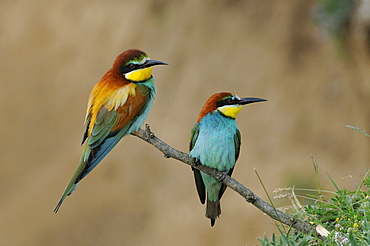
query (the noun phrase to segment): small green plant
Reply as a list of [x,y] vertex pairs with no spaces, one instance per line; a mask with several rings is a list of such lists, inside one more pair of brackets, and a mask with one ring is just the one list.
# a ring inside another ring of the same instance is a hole
[[[322,190],[318,178],[318,167],[316,162],[312,157],[312,160],[317,180],[318,187],[314,195],[310,194],[303,197],[296,195],[296,191],[304,191],[311,192],[311,189],[284,188],[280,188],[274,191],[276,199],[287,198],[290,200],[290,206],[279,209],[292,214],[296,217],[309,223],[315,226],[317,230],[321,230],[326,236],[326,241],[324,242],[318,239],[313,235],[304,235],[289,228],[284,227],[280,224],[276,224],[281,234],[277,237],[274,233],[270,239],[265,235],[263,239],[258,239],[262,246],[303,245],[328,245],[343,246],[341,245],[363,246],[370,245],[370,171],[369,169],[355,191],[350,191],[346,189],[340,189],[334,180],[328,175],[329,178],[334,187],[334,191]],[[356,127],[346,126],[369,137],[370,136],[367,132]],[[308,201],[306,205],[300,204],[301,197]]]
[[304,235],[291,230],[282,229],[281,225],[277,225],[281,234],[280,236],[273,235],[270,240],[265,235],[263,239],[258,239],[262,245],[370,245],[370,227],[369,223],[370,217],[370,180],[368,171],[358,189],[354,191],[349,191],[346,189],[339,189],[336,183],[329,177],[336,190],[332,192],[330,191],[321,190],[321,194],[315,196],[311,195],[304,198],[309,199],[314,202],[304,205],[300,204],[300,198],[295,195],[295,191],[300,189],[291,188],[277,189],[278,194],[277,198],[289,198],[292,205],[284,209],[292,213],[296,217],[301,219],[328,232],[327,241],[323,243],[312,235]]

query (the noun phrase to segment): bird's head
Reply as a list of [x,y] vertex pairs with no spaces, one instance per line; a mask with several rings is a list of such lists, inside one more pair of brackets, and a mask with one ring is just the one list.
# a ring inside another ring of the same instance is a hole
[[140,82],[146,81],[152,77],[152,67],[156,65],[168,65],[167,63],[155,60],[151,60],[145,52],[135,49],[129,49],[118,56],[113,64],[113,68],[117,70],[121,74],[128,80],[135,83]]
[[222,93],[217,93],[213,95],[207,100],[200,113],[198,118],[198,122],[206,115],[213,112],[217,111],[226,117],[230,118],[235,119],[238,114],[244,105],[257,102],[268,101],[265,99],[248,97],[244,98],[239,98],[236,94],[227,92],[220,92]]

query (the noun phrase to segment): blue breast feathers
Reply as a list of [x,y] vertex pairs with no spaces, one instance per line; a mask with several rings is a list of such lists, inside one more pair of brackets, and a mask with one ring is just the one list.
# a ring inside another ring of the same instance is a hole
[[203,117],[199,124],[199,134],[196,142],[190,153],[190,156],[198,158],[203,165],[206,165],[221,171],[229,171],[235,164],[235,147],[234,136],[238,130],[235,120],[224,116],[217,111],[210,113]]

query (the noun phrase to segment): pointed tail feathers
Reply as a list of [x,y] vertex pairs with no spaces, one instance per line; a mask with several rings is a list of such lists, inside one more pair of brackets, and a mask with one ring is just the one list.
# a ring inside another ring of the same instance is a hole
[[81,179],[79,178],[80,176],[83,172],[86,166],[86,162],[83,161],[83,155],[80,160],[79,164],[73,174],[64,190],[64,192],[60,200],[54,210],[54,213],[57,213],[59,209],[66,197],[70,195],[77,187],[78,183]]
[[57,213],[62,204],[66,197],[70,195],[77,187],[78,183],[75,184],[71,182],[73,181],[72,178],[66,187],[62,196],[60,200],[57,205],[53,211],[55,213]]
[[112,135],[112,137],[106,139],[102,142],[100,146],[96,147],[95,149],[91,149],[89,145],[85,144],[79,163],[77,167],[67,185],[64,190],[64,192],[53,213],[57,213],[65,198],[71,194],[76,188],[78,183],[82,179],[93,170],[118,142],[125,134],[127,132],[127,128],[125,131],[121,131],[116,135]]
[[57,213],[59,209],[67,195],[68,194],[64,193],[57,205],[53,211],[55,213]]
[[214,202],[209,200],[207,197],[206,211],[206,215],[205,216],[210,219],[211,219],[211,226],[213,227],[217,218],[221,213],[220,201],[219,200]]

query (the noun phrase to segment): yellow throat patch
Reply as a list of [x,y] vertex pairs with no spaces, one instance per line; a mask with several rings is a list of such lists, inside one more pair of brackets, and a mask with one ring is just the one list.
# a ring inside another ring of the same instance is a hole
[[219,111],[226,116],[234,119],[236,118],[242,108],[242,106],[240,105],[225,105],[227,106],[223,106],[219,108],[218,107],[218,112]]
[[147,80],[151,78],[152,74],[152,67],[148,67],[148,68],[141,69],[132,71],[132,72],[126,74],[125,77],[127,79],[131,81],[138,82]]

